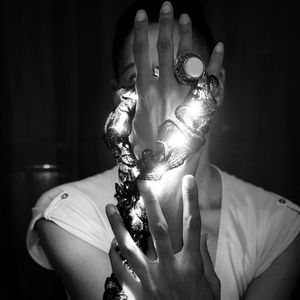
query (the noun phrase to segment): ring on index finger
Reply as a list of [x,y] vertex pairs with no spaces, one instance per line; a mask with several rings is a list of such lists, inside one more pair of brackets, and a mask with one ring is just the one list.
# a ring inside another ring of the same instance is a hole
[[197,54],[193,52],[185,52],[178,56],[175,63],[175,75],[179,83],[191,85],[197,84],[199,80],[203,75],[205,71],[205,68],[203,60],[200,55]]

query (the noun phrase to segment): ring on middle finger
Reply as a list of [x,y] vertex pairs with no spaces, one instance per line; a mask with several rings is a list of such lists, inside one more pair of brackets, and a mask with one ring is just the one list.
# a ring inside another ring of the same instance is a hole
[[193,52],[185,52],[178,56],[175,63],[175,70],[174,70],[176,77],[179,82],[179,83],[191,85],[197,84],[199,80],[202,76],[203,75],[205,70],[204,63],[200,55],[197,54]]

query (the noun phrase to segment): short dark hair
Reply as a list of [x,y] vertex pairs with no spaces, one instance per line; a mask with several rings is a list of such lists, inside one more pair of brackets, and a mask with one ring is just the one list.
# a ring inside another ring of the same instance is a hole
[[[118,78],[118,69],[120,57],[120,53],[124,47],[124,45],[133,28],[133,23],[136,12],[140,9],[143,9],[147,12],[149,23],[154,23],[158,22],[159,10],[164,1],[160,0],[137,0],[130,5],[121,15],[117,24],[113,41],[113,66],[116,78]],[[174,19],[177,21],[182,13],[187,13],[190,17],[192,21],[193,33],[199,42],[208,52],[210,54],[214,48],[215,42],[213,35],[209,26],[203,15],[203,9],[201,4],[196,0],[173,0],[171,2],[174,8]]]

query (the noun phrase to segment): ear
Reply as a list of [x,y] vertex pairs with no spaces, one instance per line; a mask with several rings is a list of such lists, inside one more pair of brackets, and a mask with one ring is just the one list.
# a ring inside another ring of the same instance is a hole
[[110,80],[111,85],[112,89],[113,97],[114,106],[116,107],[120,103],[120,99],[116,92],[118,89],[118,85],[117,80],[113,78],[113,79]]
[[220,106],[222,104],[224,96],[225,90],[225,75],[226,73],[224,68],[223,67],[217,76],[219,83],[219,85],[216,92],[215,96],[216,102],[217,100],[217,105]]

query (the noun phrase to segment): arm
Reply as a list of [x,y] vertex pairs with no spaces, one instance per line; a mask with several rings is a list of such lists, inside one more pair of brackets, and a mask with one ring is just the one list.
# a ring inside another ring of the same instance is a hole
[[36,222],[36,229],[38,233],[44,250],[49,258],[51,263],[61,278],[72,299],[75,300],[97,300],[101,299],[104,289],[104,284],[107,274],[111,274],[111,268],[108,254],[94,247],[70,234],[52,222],[42,219]]
[[269,300],[287,300],[292,296],[293,290],[296,286],[300,273],[300,234],[295,238],[295,239],[289,246],[271,265],[266,271],[254,280],[252,281],[247,290],[244,300],[255,300],[260,299]]

